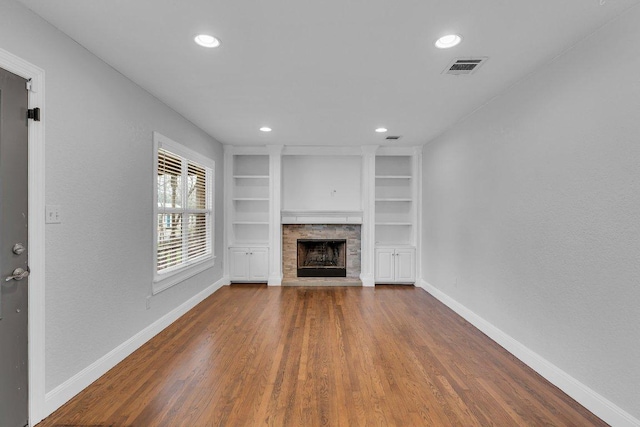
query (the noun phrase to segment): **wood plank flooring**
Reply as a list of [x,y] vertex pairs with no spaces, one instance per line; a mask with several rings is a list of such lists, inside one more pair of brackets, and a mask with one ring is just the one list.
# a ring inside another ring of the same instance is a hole
[[594,426],[607,425],[567,396],[421,289],[403,286],[379,286],[375,288],[303,288],[236,285],[223,287],[43,421],[39,426],[389,426]]

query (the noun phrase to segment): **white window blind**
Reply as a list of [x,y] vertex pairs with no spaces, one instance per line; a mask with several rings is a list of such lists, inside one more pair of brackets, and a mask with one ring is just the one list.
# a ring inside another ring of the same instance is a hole
[[160,144],[157,150],[157,172],[156,243],[156,273],[160,275],[176,271],[205,259],[212,257],[212,169],[175,152],[184,150],[172,150]]

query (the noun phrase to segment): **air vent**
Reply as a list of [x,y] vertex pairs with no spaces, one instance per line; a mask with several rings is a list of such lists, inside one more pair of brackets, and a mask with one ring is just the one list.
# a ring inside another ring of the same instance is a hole
[[449,65],[443,72],[444,74],[461,75],[467,75],[472,74],[479,69],[482,64],[489,58],[487,57],[480,57],[478,58],[457,58],[449,64]]
[[389,140],[398,140],[402,137],[400,136],[388,136],[384,139]]

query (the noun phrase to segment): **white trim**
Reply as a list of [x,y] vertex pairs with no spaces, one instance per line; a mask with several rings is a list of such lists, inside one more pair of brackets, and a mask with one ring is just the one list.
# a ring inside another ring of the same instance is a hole
[[[284,145],[280,155],[285,156],[362,156],[362,148],[377,147],[378,155],[399,155],[397,156],[414,155],[415,146],[367,146],[356,145],[352,146],[310,146],[298,145],[290,146]],[[265,145],[257,146],[240,146],[226,145],[232,154],[242,154],[265,155],[270,154],[270,146]]]
[[290,156],[294,155],[309,156],[328,156],[332,157],[337,156],[355,156],[359,157],[362,155],[361,146],[284,146],[282,153],[282,155]]
[[230,155],[269,155],[269,150],[266,145],[258,146],[237,146],[225,144],[223,147],[224,150],[229,152]]
[[269,236],[268,275],[268,280],[267,282],[269,286],[281,286],[283,277],[282,268],[282,223],[281,219],[282,159],[281,152],[284,146],[278,145],[271,145],[268,147],[269,153],[269,174],[270,178],[269,183]]
[[229,285],[229,277],[223,277],[217,281],[136,334],[90,365],[45,395],[46,416],[52,413],[73,397],[123,360],[198,304],[223,286]]
[[361,272],[359,277],[364,287],[371,287],[375,286],[374,270],[375,270],[375,166],[375,156],[379,146],[376,145],[372,146],[363,146],[361,149],[362,162],[361,199],[361,206],[363,207],[361,233]]
[[281,211],[282,224],[363,224],[363,211],[330,211]]
[[156,295],[161,292],[202,272],[210,268],[214,267],[215,261],[215,257],[206,257],[206,258],[182,267],[179,271],[174,272],[170,276],[156,280],[154,283],[152,291],[152,295]]
[[28,237],[30,275],[29,283],[28,319],[29,351],[28,371],[29,375],[29,415],[30,425],[34,425],[44,418],[45,384],[45,228],[44,214],[45,210],[45,135],[44,131],[46,114],[44,85],[45,79],[44,70],[0,48],[0,67],[26,79],[31,79],[31,89],[28,95],[29,108],[39,107],[41,111],[41,122],[28,121],[28,144],[29,148],[28,171],[28,196],[29,210],[28,217],[29,239]]
[[[422,259],[422,217],[422,186],[423,182],[422,165],[422,155],[423,149],[421,145],[420,147],[415,147],[412,161],[413,163],[413,168],[412,172],[413,180],[412,186],[414,187],[413,192],[413,204],[412,208],[415,213],[413,219],[415,230],[415,237],[416,259],[417,261]],[[415,275],[417,281],[422,279],[422,262],[416,262]]]
[[416,149],[422,150],[422,145],[418,146],[380,146],[375,155],[382,156],[411,156],[416,154]]
[[[232,163],[233,161],[233,146],[227,145],[223,145],[223,196],[224,200],[223,207],[223,247],[228,249],[232,240],[235,240],[235,236],[230,236],[230,230],[232,229],[233,211],[232,193],[233,167]],[[229,261],[228,250],[226,250],[223,259],[223,276],[229,276]]]
[[472,311],[449,296],[423,280],[419,283],[422,288],[473,325],[513,355],[563,391],[601,419],[613,426],[636,427],[640,426],[640,421],[627,412],[562,370]]
[[214,160],[199,153],[155,131],[153,133],[153,139],[155,151],[157,152],[157,148],[164,148],[171,152],[187,159],[202,166],[213,169],[215,166]]

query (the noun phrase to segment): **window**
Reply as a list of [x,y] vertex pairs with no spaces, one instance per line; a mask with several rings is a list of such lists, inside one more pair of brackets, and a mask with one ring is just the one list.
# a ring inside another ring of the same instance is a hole
[[154,200],[155,242],[154,267],[155,271],[154,294],[167,288],[212,266],[213,260],[213,181],[214,161],[207,158],[158,133],[154,133],[155,171],[155,195]]

